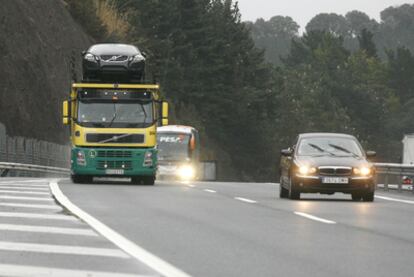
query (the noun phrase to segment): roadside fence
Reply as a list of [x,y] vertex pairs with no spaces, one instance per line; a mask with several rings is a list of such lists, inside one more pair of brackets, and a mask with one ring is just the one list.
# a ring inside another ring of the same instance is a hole
[[[49,142],[29,138],[19,137],[11,137],[7,135],[5,126],[0,123],[0,175],[17,176],[39,176],[43,173],[54,173],[45,167],[65,169],[70,167],[70,147]],[[22,164],[26,165],[27,170],[21,167],[17,168],[14,164]]]
[[414,165],[408,164],[383,163],[382,163],[375,163],[374,165],[376,169],[377,176],[376,177],[377,187],[382,188],[387,191],[390,190],[398,190],[399,192],[406,191],[411,191],[414,193],[413,185],[414,177]]

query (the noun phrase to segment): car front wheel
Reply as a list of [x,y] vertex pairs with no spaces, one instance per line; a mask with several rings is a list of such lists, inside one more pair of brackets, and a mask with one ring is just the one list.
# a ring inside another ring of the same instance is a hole
[[374,200],[374,192],[369,192],[365,193],[362,197],[364,202],[373,202]]
[[288,195],[289,199],[294,200],[299,200],[300,198],[300,191],[297,190],[294,183],[290,177],[289,180],[289,188]]
[[279,187],[279,197],[282,198],[287,198],[289,195],[289,191],[285,188],[283,187],[283,183],[282,178],[280,178]]

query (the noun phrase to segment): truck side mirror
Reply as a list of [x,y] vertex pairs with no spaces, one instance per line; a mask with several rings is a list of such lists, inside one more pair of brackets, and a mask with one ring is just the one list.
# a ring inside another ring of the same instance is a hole
[[162,103],[162,124],[160,125],[165,126],[169,124],[168,118],[169,112],[169,106],[168,102],[164,101]]
[[70,121],[69,116],[69,100],[68,102],[67,100],[63,102],[63,123],[64,125],[68,125]]

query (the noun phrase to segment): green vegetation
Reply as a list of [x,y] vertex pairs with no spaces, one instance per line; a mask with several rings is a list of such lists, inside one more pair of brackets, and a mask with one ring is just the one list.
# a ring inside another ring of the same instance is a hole
[[[384,22],[378,24],[361,13],[354,11],[344,16],[320,15],[310,22],[304,35],[299,37],[297,24],[289,17],[274,17],[269,22],[259,21],[254,24],[241,22],[237,5],[230,0],[143,0],[139,1],[123,0],[106,1],[119,12],[128,24],[126,42],[136,44],[149,55],[150,78],[160,82],[165,94],[173,103],[177,123],[190,124],[201,130],[205,146],[204,157],[218,159],[221,179],[274,180],[278,168],[279,150],[291,144],[298,133],[317,131],[345,132],[356,135],[368,148],[378,151],[380,161],[398,161],[400,153],[400,140],[404,133],[413,132],[414,91],[414,58],[409,49],[414,49],[413,37],[414,5],[387,9],[382,14]],[[276,48],[266,54],[266,58],[277,66],[266,64],[264,52],[255,47],[255,43],[263,45],[276,43]],[[388,43],[397,40],[399,35],[403,44],[390,47]],[[391,26],[390,15],[396,23]]]

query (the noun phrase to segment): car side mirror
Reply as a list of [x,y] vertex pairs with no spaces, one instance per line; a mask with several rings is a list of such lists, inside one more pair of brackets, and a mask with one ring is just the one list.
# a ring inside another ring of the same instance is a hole
[[141,54],[144,58],[147,58],[147,53],[142,51]]
[[367,151],[366,154],[367,157],[370,158],[376,157],[377,153],[374,151]]
[[84,55],[85,57],[86,51],[86,50],[83,50],[81,53],[82,58]]
[[293,154],[293,150],[290,148],[286,149],[281,150],[281,155],[287,157],[292,156]]

